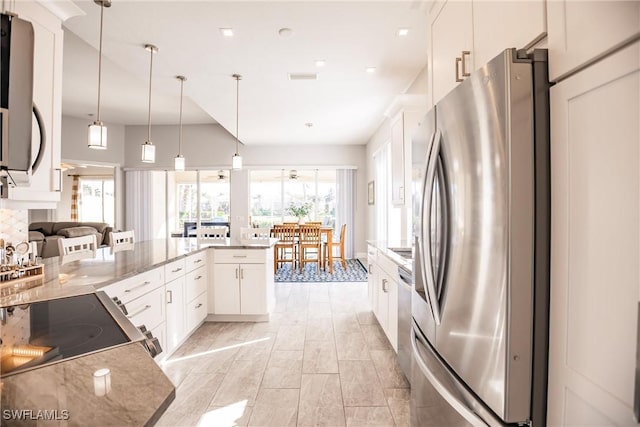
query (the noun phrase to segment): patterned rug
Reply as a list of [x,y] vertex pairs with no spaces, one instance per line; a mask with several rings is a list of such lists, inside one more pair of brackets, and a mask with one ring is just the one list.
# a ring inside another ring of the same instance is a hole
[[323,269],[318,271],[316,264],[306,264],[301,274],[297,268],[292,272],[290,263],[284,265],[278,269],[275,275],[275,282],[360,282],[367,281],[367,271],[360,261],[356,259],[350,259],[346,261],[347,265],[346,271],[340,261],[334,261],[333,270],[333,275]]

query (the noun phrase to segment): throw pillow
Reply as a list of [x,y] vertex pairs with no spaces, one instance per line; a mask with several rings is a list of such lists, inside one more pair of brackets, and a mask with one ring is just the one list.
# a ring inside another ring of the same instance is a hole
[[86,226],[80,226],[76,227],[65,228],[60,230],[56,234],[67,238],[79,237],[94,234],[99,234],[95,228]]

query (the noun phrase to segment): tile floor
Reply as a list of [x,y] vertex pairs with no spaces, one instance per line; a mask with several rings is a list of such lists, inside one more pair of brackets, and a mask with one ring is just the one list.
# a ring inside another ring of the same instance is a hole
[[164,365],[164,370],[176,386],[176,399],[159,421],[157,426],[328,426],[409,426],[409,385],[399,368],[395,354],[368,305],[366,282],[353,283],[276,283],[277,304],[271,322],[253,323],[204,323]]

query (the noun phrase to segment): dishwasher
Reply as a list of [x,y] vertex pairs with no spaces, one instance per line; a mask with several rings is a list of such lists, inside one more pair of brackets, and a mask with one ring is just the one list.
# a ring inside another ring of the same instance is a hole
[[412,353],[411,338],[412,318],[411,305],[412,283],[412,273],[406,268],[400,265],[398,268],[399,279],[398,292],[398,335],[398,358],[399,364],[407,380],[410,381],[411,377],[411,365]]

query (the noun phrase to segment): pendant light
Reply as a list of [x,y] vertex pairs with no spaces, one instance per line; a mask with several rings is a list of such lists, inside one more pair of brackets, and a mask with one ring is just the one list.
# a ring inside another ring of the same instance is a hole
[[151,99],[152,81],[153,59],[153,54],[158,51],[157,47],[150,44],[145,45],[145,49],[150,52],[149,94],[148,127],[148,137],[146,141],[142,144],[142,162],[147,163],[155,163],[155,147],[151,140]]
[[238,153],[239,140],[238,135],[239,110],[239,81],[241,80],[242,76],[238,74],[233,74],[232,76],[236,81],[237,90],[236,103],[236,149],[235,153],[232,158],[232,170],[238,170],[242,169],[242,157]]
[[93,1],[101,7],[100,18],[99,56],[98,69],[98,80],[97,103],[97,114],[96,119],[93,123],[89,125],[88,132],[88,147],[94,149],[101,149],[103,150],[107,148],[107,128],[100,119],[101,80],[102,45],[103,39],[103,16],[104,8],[111,6],[111,0],[95,0]]
[[180,80],[180,103],[179,126],[179,145],[178,154],[174,160],[174,167],[175,171],[185,171],[185,158],[181,155],[182,135],[182,124],[183,102],[183,91],[184,81],[186,81],[186,76],[176,76],[177,79]]

